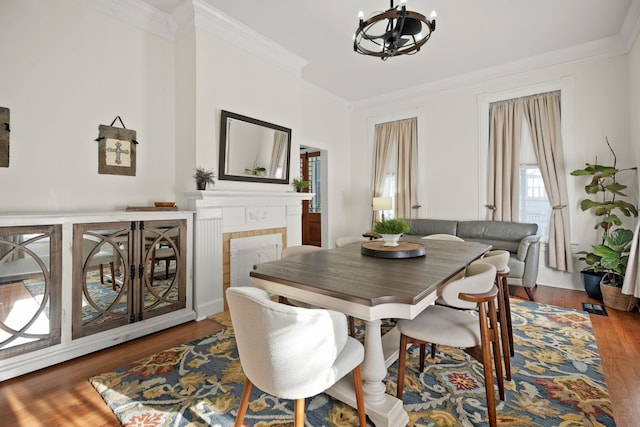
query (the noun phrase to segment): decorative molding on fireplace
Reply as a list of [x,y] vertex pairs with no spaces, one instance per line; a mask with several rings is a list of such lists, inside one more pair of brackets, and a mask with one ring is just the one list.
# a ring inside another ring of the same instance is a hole
[[283,237],[287,246],[300,245],[302,241],[302,201],[312,199],[313,193],[216,190],[185,193],[189,209],[196,212],[194,224],[194,308],[197,313],[197,318],[201,319],[224,310],[224,271],[223,264],[225,256],[223,245],[225,233],[257,232],[263,234],[258,230],[284,229]]

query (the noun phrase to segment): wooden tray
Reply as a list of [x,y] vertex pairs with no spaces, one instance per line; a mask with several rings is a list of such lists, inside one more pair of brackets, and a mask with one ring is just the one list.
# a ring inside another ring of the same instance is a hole
[[373,241],[369,242],[366,242],[361,245],[361,254],[369,256],[383,258],[410,258],[424,256],[426,253],[426,247],[423,245],[418,243],[404,242],[400,241],[398,246],[384,246],[384,242],[380,241]]
[[178,206],[168,207],[143,206],[127,206],[125,210],[128,211],[177,211],[179,210]]

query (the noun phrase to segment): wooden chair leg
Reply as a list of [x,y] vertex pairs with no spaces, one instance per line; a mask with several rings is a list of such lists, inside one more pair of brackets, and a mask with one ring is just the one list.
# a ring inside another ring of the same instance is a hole
[[496,308],[493,301],[488,302],[489,314],[489,318],[488,318],[491,336],[491,342],[493,350],[493,358],[496,374],[496,378],[498,385],[500,399],[504,401],[505,397],[504,382],[502,370],[501,354],[502,354],[500,347],[500,333],[497,318]]
[[104,271],[103,264],[100,264],[99,266],[100,276],[100,280],[101,284],[104,284]]
[[360,427],[366,427],[366,418],[362,385],[361,370],[359,364],[353,371],[354,384],[355,390],[357,407],[359,422]]
[[509,352],[511,357],[515,357],[514,341],[513,336],[512,318],[510,306],[510,298],[508,281],[507,277],[502,277],[503,285],[503,296],[504,302],[505,314],[507,325],[507,329],[509,345]]
[[114,262],[110,262],[109,264],[111,276],[112,286],[112,290],[114,290],[114,292],[117,288],[117,285],[115,277],[115,273]]
[[237,416],[236,418],[235,427],[242,427],[244,419],[248,405],[251,392],[253,386],[250,380],[247,378],[245,382],[244,388]]
[[436,355],[437,345],[435,343],[431,343],[431,358],[434,359],[435,359]]
[[502,352],[504,363],[505,373],[505,377],[509,382],[511,379],[510,351],[508,326],[507,322],[506,315],[507,310],[505,304],[504,290],[502,277],[497,277],[498,299],[499,329],[502,347]]
[[304,405],[305,403],[305,398],[295,399],[295,414],[294,427],[304,427],[305,413]]
[[348,316],[348,321],[349,335],[353,338],[357,337],[356,336],[356,330],[354,318],[352,316]]
[[402,401],[404,382],[405,377],[406,361],[406,357],[407,349],[406,351],[407,341],[407,337],[403,334],[401,334],[398,363],[397,395],[395,396]]
[[424,372],[424,364],[426,352],[426,345],[427,344],[423,343],[419,345],[420,352],[419,353],[419,366],[420,372]]
[[[497,418],[493,374],[491,352],[490,345],[491,347],[490,338],[491,332],[488,326],[488,314],[483,304],[481,304],[479,313],[481,334],[481,353],[486,394],[489,423],[491,427],[495,427],[497,424]],[[495,370],[498,371],[498,366],[501,365],[499,355],[498,357]],[[495,376],[499,379],[502,374],[497,372]]]

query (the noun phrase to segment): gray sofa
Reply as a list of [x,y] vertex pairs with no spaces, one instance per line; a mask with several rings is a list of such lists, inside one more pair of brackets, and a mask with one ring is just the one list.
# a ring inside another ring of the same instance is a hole
[[507,250],[511,253],[509,264],[510,272],[508,278],[509,285],[518,285],[523,287],[531,300],[534,300],[530,290],[535,287],[537,278],[540,246],[540,238],[537,234],[538,224],[511,222],[472,220],[466,221],[431,219],[411,219],[411,230],[405,235],[416,236],[425,236],[433,234],[449,234],[457,236],[466,241],[479,242],[492,245],[493,249]]

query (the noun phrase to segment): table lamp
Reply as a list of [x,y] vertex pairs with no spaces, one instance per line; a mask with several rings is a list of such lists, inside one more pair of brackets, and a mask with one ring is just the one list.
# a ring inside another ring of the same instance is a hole
[[392,209],[392,197],[374,197],[372,204],[374,211],[381,211],[381,220],[383,221],[385,220],[384,211]]

